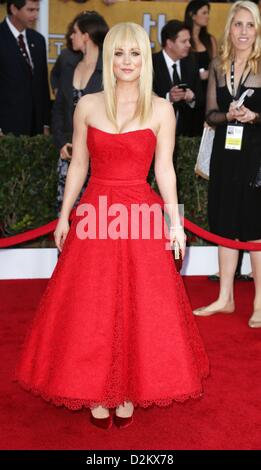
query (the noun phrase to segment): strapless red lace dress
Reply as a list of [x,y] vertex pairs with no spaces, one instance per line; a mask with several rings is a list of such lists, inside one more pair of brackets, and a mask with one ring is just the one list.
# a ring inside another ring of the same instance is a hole
[[[202,379],[208,375],[209,363],[184,288],[181,276],[177,273],[171,252],[166,249],[166,238],[120,237],[79,237],[76,230],[85,216],[77,213],[74,217],[62,252],[27,335],[16,371],[16,378],[22,386],[56,405],[64,405],[72,410],[100,405],[111,409],[127,400],[144,407],[154,404],[161,406],[169,405],[174,401],[183,401],[190,397],[196,398],[202,395]],[[156,137],[150,128],[119,134],[111,134],[89,126],[87,142],[91,160],[92,175],[86,190],[81,199],[79,207],[87,203],[98,210],[96,220],[98,227],[102,215],[99,211],[99,198],[109,206],[122,204],[128,213],[132,204],[162,204],[162,200],[146,181],[156,145]],[[116,217],[109,214],[112,221]]]

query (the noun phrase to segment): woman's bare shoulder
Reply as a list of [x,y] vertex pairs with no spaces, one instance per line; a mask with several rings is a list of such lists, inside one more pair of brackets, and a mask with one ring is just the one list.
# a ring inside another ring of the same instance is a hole
[[103,101],[103,96],[104,96],[103,92],[96,92],[98,93],[87,94],[82,97],[79,101],[80,104],[81,102],[81,106],[92,106],[97,104]]
[[174,115],[174,111],[172,103],[170,103],[167,99],[161,98],[157,96],[153,96],[153,111],[156,116],[160,116],[164,117],[168,116],[172,116]]
[[77,112],[77,114],[82,116],[86,122],[90,120],[89,119],[97,110],[101,108],[101,104],[103,103],[103,93],[101,92],[97,92],[99,93],[87,94],[80,98],[76,108]]

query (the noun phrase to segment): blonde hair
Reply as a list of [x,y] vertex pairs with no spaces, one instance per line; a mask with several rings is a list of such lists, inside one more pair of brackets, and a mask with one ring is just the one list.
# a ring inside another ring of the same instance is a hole
[[255,27],[256,33],[256,40],[253,46],[253,48],[248,60],[248,62],[251,72],[257,74],[257,62],[261,55],[261,24],[260,13],[258,8],[256,4],[250,1],[246,0],[241,0],[234,3],[229,12],[224,32],[223,39],[221,46],[220,61],[220,67],[225,74],[229,71],[230,65],[234,55],[234,48],[231,40],[230,33],[232,22],[237,12],[243,9],[247,11],[252,15]]
[[135,113],[131,120],[138,116],[142,125],[150,116],[152,109],[152,79],[153,75],[151,50],[149,38],[145,30],[140,25],[129,22],[117,24],[110,29],[105,38],[103,46],[103,81],[105,100],[106,113],[111,122],[118,128],[116,117],[116,79],[113,72],[113,62],[115,49],[122,47],[126,43],[131,44],[135,43],[141,52],[142,63],[139,81],[139,93],[137,105]]

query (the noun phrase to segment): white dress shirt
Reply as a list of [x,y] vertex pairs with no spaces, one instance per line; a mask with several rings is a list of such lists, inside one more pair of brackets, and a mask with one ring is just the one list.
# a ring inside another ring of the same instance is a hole
[[25,30],[21,31],[18,31],[7,16],[6,19],[7,24],[11,32],[15,38],[18,44],[18,37],[21,33],[23,36],[23,37],[26,49],[31,63],[32,69],[33,67],[33,63],[29,48]]
[[176,64],[176,67],[177,73],[180,79],[181,79],[181,75],[180,60],[175,61],[166,53],[164,49],[162,51],[168,70],[172,82],[173,78],[173,65]]
[[[176,64],[176,70],[179,77],[180,79],[181,77],[180,60],[175,61],[166,53],[164,49],[162,49],[162,52],[168,69],[171,81],[172,83],[173,79],[173,65]],[[170,100],[170,95],[169,91],[166,95],[166,98],[169,102]],[[178,117],[179,113],[177,110],[175,111],[176,121],[178,121]]]

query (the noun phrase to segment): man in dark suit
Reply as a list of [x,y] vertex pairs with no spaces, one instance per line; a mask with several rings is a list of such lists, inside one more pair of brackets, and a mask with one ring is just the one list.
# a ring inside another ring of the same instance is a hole
[[194,110],[201,101],[201,93],[199,72],[193,57],[189,55],[190,47],[190,32],[185,24],[177,20],[170,20],[162,29],[161,33],[162,51],[153,54],[154,82],[154,90],[157,95],[165,98],[173,103],[177,121],[177,135],[193,136],[191,115]]
[[48,134],[49,123],[50,101],[48,81],[47,63],[45,39],[41,34],[31,29],[37,19],[39,11],[39,1],[31,0],[7,0],[7,17],[0,25],[0,127],[3,134],[10,132],[18,136],[22,134],[31,135],[44,133]]

